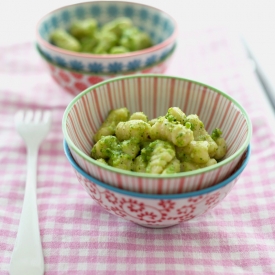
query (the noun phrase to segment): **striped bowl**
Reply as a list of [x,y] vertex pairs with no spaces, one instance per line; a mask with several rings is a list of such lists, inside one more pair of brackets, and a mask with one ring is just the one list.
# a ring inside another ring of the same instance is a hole
[[89,175],[77,165],[70,152],[66,142],[64,142],[64,150],[68,160],[74,169],[76,176],[80,183],[91,198],[100,205],[107,211],[115,215],[145,227],[162,228],[172,226],[195,218],[208,212],[223,200],[233,187],[238,180],[241,174],[247,165],[250,157],[250,145],[246,150],[236,168],[230,176],[225,180],[211,187],[198,191],[181,194],[157,195],[159,194],[145,194],[127,191],[108,185]]
[[[102,82],[87,89],[73,99],[64,112],[62,126],[64,137],[67,142],[74,159],[81,168],[90,175],[103,182],[119,188],[141,193],[164,194],[184,193],[202,189],[216,184],[227,178],[233,171],[243,155],[251,139],[252,127],[251,122],[246,112],[238,102],[226,94],[212,87],[195,81],[177,77],[151,74],[138,75],[119,77]],[[104,165],[96,161],[89,156],[93,143],[92,137],[103,122],[111,109],[126,107],[132,112],[143,111],[150,119],[165,115],[168,107],[176,106],[180,108],[187,114],[197,114],[204,123],[206,130],[210,132],[217,127],[221,129],[228,146],[228,150],[224,159],[215,165],[190,172],[185,172],[169,175],[156,175],[127,171]]]

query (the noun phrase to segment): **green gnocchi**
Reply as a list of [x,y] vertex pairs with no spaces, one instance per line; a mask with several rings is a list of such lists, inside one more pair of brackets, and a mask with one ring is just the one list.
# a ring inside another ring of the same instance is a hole
[[170,107],[166,114],[167,115],[149,120],[146,114],[142,112],[136,112],[131,114],[127,108],[121,108],[110,111],[106,119],[93,137],[95,143],[91,151],[91,157],[99,162],[103,164],[130,171],[154,174],[173,174],[183,172],[191,171],[214,165],[226,155],[227,149],[227,145],[220,129],[215,128],[210,135],[204,127],[203,123],[197,115],[193,114],[186,116],[184,112],[178,107]]
[[145,32],[134,26],[132,20],[126,17],[120,17],[107,23],[100,27],[98,23],[95,19],[91,18],[76,21],[72,23],[68,30],[58,28],[50,34],[50,42],[58,47],[71,51],[87,53],[98,54],[121,54],[129,52],[141,50],[152,46],[153,44],[149,35]]

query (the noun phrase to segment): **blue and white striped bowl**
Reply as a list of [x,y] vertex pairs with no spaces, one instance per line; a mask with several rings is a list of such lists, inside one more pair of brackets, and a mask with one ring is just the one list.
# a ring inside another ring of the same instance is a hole
[[[176,22],[171,16],[162,11],[152,7],[136,3],[117,1],[92,1],[90,2],[80,3],[73,5],[66,6],[51,12],[43,17],[37,25],[36,34],[37,43],[43,54],[54,63],[64,67],[78,71],[84,71],[92,73],[109,73],[114,74],[118,72],[126,72],[144,68],[164,59],[171,51],[175,45],[178,31]],[[99,55],[73,52],[59,48],[51,44],[49,40],[50,33],[58,28],[62,28],[67,29],[74,20],[93,17],[102,25],[107,22],[123,15],[132,19],[133,24],[149,34],[153,41],[154,46],[143,50],[122,54],[110,55]]]

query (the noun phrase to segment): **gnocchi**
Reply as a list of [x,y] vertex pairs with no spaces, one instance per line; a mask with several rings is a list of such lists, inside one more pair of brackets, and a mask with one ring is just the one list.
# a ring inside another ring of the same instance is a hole
[[91,18],[76,21],[72,23],[68,30],[62,29],[57,29],[50,34],[50,39],[51,43],[59,47],[70,51],[87,53],[98,54],[121,54],[129,52],[141,50],[152,46],[153,44],[149,35],[145,32],[134,26],[132,20],[126,17],[120,17],[107,23],[100,28],[98,23],[95,19]]
[[157,118],[150,119],[142,112],[136,112],[131,114],[127,108],[121,108],[110,111],[106,119],[94,136],[95,143],[91,151],[91,157],[99,162],[103,164],[130,171],[154,174],[170,174],[191,171],[214,165],[226,155],[227,149],[226,141],[222,136],[222,131],[216,127],[210,135],[205,128],[203,123],[197,115],[193,114],[186,116],[184,112],[178,107],[170,107],[165,115]]

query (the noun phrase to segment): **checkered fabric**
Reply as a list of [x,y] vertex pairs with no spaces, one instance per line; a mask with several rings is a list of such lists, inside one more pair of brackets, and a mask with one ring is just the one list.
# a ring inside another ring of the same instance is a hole
[[45,275],[125,274],[129,275],[160,274],[275,274],[275,139],[272,129],[275,123],[274,119],[266,114],[266,107],[259,84],[237,36],[224,29],[212,29],[193,33],[181,33],[176,52],[167,74],[195,79],[223,90],[241,102],[250,115],[253,124],[252,153],[251,160],[238,182],[226,198],[210,212],[198,218],[170,228],[162,229],[150,229],[139,226],[108,213],[91,199],[78,182],[74,173],[63,152],[62,143],[61,119],[66,106],[72,100],[72,96],[64,91],[52,80],[37,53],[33,43],[20,44],[0,49],[0,169],[1,176],[0,193],[0,275],[8,274],[10,257],[14,246],[23,200],[26,175],[26,155],[25,146],[20,136],[16,133],[13,122],[14,113],[20,108],[34,108],[51,109],[53,113],[53,122],[51,130],[41,147],[38,160],[38,183],[37,192],[40,229],[45,260]]

